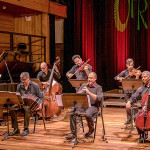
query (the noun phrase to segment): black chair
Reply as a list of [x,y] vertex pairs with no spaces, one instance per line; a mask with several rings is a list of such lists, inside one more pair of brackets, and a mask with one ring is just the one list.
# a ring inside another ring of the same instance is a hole
[[[104,142],[105,140],[107,144],[108,142],[106,137],[105,139],[105,129],[103,115],[103,104],[104,98],[102,98],[99,104],[99,112],[95,114],[94,114],[93,118],[94,126],[94,132],[93,143],[95,141],[96,133],[97,123],[98,117],[101,117],[102,121],[102,128],[103,126],[102,131],[103,133],[102,138]],[[80,117],[81,117],[81,124],[82,122],[83,131],[84,133],[84,129],[83,120],[82,118],[85,117],[85,111],[83,114],[82,112],[77,115]]]
[[41,113],[42,114],[42,118],[44,126],[45,131],[46,130],[45,121],[43,113],[43,105],[42,103],[42,108],[37,110],[33,112],[34,117],[35,115],[34,122],[34,128],[33,133],[35,133],[35,128],[39,118],[39,114],[37,113]]

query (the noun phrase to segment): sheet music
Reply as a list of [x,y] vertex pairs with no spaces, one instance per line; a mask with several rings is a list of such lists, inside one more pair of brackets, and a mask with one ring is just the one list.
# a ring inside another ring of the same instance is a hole
[[[58,106],[63,106],[62,99],[62,94],[60,95],[56,95],[56,99],[58,104]],[[88,103],[89,107],[91,107],[91,104],[89,95],[87,95]]]

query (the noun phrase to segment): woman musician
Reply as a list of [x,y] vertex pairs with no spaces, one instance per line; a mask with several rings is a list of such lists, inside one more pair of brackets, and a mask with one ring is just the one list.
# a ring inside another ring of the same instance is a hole
[[[150,91],[150,72],[148,71],[144,71],[142,74],[142,76],[143,86],[142,86],[139,88],[137,90],[131,97],[128,101],[126,105],[126,109],[130,109],[132,104],[134,104],[139,98],[140,96],[142,99],[142,104],[143,102],[143,98],[146,93],[148,93],[149,95]],[[137,127],[137,130],[139,135],[140,135],[139,142],[139,143],[143,142],[143,137],[144,139],[143,135],[144,137],[144,132]],[[135,117],[135,122],[138,118],[138,114],[136,114]],[[140,119],[140,123],[142,120],[143,119]],[[136,121],[136,126],[137,126],[137,122]],[[146,118],[149,119],[150,119],[150,118]]]
[[[141,75],[141,71],[138,70],[134,71],[136,70],[132,67],[134,67],[134,63],[133,59],[129,58],[126,60],[126,65],[127,69],[118,74],[114,79],[117,80],[122,81],[123,78],[130,79],[139,79],[140,75]],[[133,90],[126,90],[124,91],[125,95],[125,102],[129,101],[128,100],[135,91]],[[126,125],[131,123],[131,109],[127,109],[129,110],[126,110],[127,116],[127,121],[123,124]],[[134,111],[135,115],[138,111],[138,108],[135,108]]]

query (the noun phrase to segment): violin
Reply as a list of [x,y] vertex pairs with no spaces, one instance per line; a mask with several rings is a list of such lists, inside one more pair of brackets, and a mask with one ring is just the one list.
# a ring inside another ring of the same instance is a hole
[[123,79],[125,79],[130,76],[136,76],[139,72],[141,75],[141,71],[139,70],[137,70],[141,67],[140,65],[137,69],[133,68],[129,73],[129,75],[128,75]]
[[135,76],[139,73],[141,73],[141,71],[134,68],[129,72],[129,76]]
[[83,71],[85,66],[88,66],[88,64],[86,64],[82,65],[80,68],[79,66],[79,71]]

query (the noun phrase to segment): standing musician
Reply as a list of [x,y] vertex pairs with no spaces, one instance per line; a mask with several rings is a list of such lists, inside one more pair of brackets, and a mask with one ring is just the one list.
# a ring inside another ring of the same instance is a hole
[[[141,73],[142,72],[138,71],[135,77],[134,75],[132,76],[129,75],[132,70],[134,69],[133,66],[134,68],[134,63],[133,59],[129,58],[126,60],[126,65],[127,69],[123,71],[114,78],[116,80],[122,81],[123,78],[130,79],[139,79],[139,78],[141,74]],[[133,90],[124,90],[125,96],[125,102],[129,101],[128,100],[135,91]],[[131,123],[131,109],[128,109],[126,110],[127,114],[127,121],[123,124],[126,125]],[[134,108],[134,113],[137,113],[138,112],[138,108]]]
[[[36,101],[40,104],[38,109],[40,109],[43,102],[43,95],[38,85],[30,80],[29,73],[27,72],[23,72],[20,74],[20,78],[21,82],[17,87],[17,93],[18,91],[21,95],[22,96],[29,94],[35,95],[38,99],[37,100],[39,101]],[[29,127],[28,129],[29,125],[30,115],[30,111],[28,106],[23,106],[23,108],[19,110],[22,110],[24,113],[24,129],[22,133],[21,132],[21,136],[27,136],[27,135],[29,132]],[[11,110],[10,113],[12,121],[12,127],[14,128],[13,132],[10,133],[10,136],[13,136],[19,134],[20,132],[19,127],[18,129],[17,113],[18,110],[15,110]]]
[[[73,60],[75,64],[71,69],[72,70],[69,70],[66,74],[66,76],[70,79],[73,75],[75,72],[76,79],[82,80],[86,80],[87,79],[90,72],[92,72],[92,67],[88,64],[83,66],[83,68],[81,67],[84,63],[85,62],[81,60],[83,59],[78,55],[74,55],[72,58],[72,60]],[[79,88],[76,88],[76,92],[77,92]]]
[[[48,69],[48,67],[46,63],[44,62],[42,62],[40,66],[41,67],[41,71],[38,73],[37,78],[41,81],[43,85],[47,85],[48,86],[49,85],[48,81],[51,73],[51,69]],[[55,66],[54,77],[56,80],[59,80],[61,77],[58,69],[57,66]]]
[[[131,104],[132,105],[139,99],[137,98],[141,98],[145,95],[144,94],[148,92],[149,94],[150,92],[150,72],[148,71],[144,71],[142,74],[142,76],[143,86],[142,86],[139,88],[137,90],[131,97],[128,101],[126,105],[126,108],[127,110],[131,108]],[[140,135],[139,141],[140,143],[144,141],[143,140],[144,132],[137,127],[138,134]],[[135,115],[135,121],[136,119],[136,118],[138,114]]]
[[[103,98],[102,87],[96,83],[97,77],[96,73],[95,72],[91,72],[90,74],[89,72],[88,79],[88,84],[85,84],[81,85],[81,86],[78,92],[79,94],[81,93],[85,93],[89,95],[91,104],[91,107],[85,108],[78,107],[75,112],[75,113],[82,112],[86,112],[86,119],[88,124],[89,130],[88,132],[84,134],[85,139],[86,138],[92,134],[94,130],[94,125],[92,117],[94,114],[98,112],[99,108],[99,101],[100,103],[102,96]],[[75,126],[76,122],[75,121],[75,117],[76,116],[72,115],[70,117],[70,125],[71,133],[67,138],[66,136],[67,141],[68,139],[72,139],[75,138],[75,129],[76,131]]]

